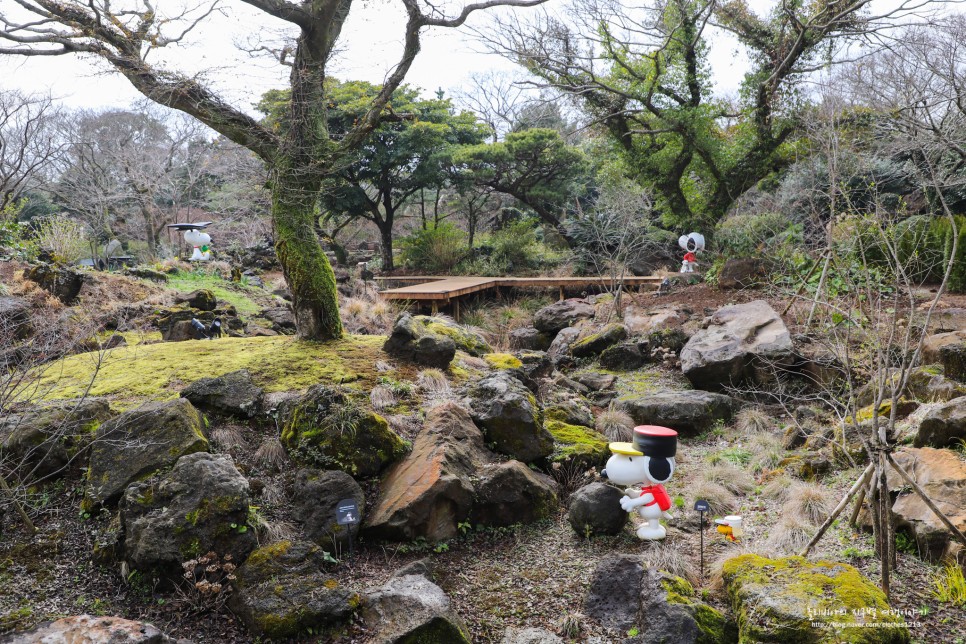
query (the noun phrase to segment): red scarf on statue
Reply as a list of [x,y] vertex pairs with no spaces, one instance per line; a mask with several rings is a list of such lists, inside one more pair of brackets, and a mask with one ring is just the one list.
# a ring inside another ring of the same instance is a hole
[[657,484],[651,486],[643,487],[641,491],[642,496],[649,493],[653,496],[654,500],[650,503],[646,503],[645,506],[653,505],[655,502],[662,511],[667,511],[671,506],[671,500],[663,485]]

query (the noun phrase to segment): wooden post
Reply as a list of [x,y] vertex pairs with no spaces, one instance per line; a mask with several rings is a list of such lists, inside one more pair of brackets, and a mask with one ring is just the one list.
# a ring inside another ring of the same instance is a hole
[[874,468],[874,464],[870,463],[859,478],[842,499],[838,505],[805,547],[799,555],[803,557],[807,556],[811,549],[821,538],[827,530],[872,473]]
[[562,284],[559,288],[559,300],[562,301],[566,299],[565,288]]
[[431,314],[433,315],[437,315],[438,313],[438,304],[437,300],[433,299],[431,302]]
[[457,297],[452,300],[452,301],[455,322],[460,322],[460,301],[458,297]]

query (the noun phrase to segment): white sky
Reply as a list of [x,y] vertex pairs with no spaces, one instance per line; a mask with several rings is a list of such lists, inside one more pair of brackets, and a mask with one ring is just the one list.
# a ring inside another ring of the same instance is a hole
[[[236,48],[237,42],[273,31],[285,25],[235,0],[227,0],[225,16],[212,16],[192,35],[190,44],[163,50],[165,60],[173,68],[191,73],[208,72],[212,85],[235,106],[248,110],[265,90],[286,86],[287,69],[264,59],[254,59]],[[34,92],[50,92],[69,106],[89,108],[127,107],[141,96],[122,77],[112,72],[107,64],[89,57],[66,56],[25,58],[5,56],[0,58],[0,86]],[[356,1],[339,42],[344,49],[332,66],[332,74],[342,79],[382,82],[401,51],[402,28],[405,17],[400,4],[389,0]],[[430,29],[423,32],[423,47],[406,80],[430,93],[441,87],[449,94],[465,82],[471,73],[494,68],[513,70],[512,64],[495,55],[473,52],[481,48],[464,29]],[[736,91],[746,65],[744,54],[733,39],[718,35],[712,39],[711,63],[715,84],[720,91]],[[489,19],[480,11],[468,23],[480,25]],[[173,4],[171,0],[159,0],[158,5]],[[757,0],[753,5],[770,4],[767,0]]]

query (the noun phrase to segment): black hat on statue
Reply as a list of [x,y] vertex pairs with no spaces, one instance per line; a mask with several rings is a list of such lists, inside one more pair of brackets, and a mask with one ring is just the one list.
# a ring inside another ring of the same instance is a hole
[[660,426],[642,425],[634,428],[633,445],[646,456],[655,457],[671,458],[675,456],[678,435],[675,430]]

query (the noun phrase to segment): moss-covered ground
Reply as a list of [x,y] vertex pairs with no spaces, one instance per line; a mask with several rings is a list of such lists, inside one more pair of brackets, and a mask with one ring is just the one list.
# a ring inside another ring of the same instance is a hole
[[254,315],[260,312],[261,308],[255,300],[258,295],[264,296],[265,292],[253,286],[227,281],[218,276],[201,273],[187,273],[183,272],[169,276],[167,287],[183,293],[188,293],[200,289],[207,289],[212,291],[218,300],[232,304],[241,315]]
[[43,398],[48,400],[78,398],[90,387],[88,395],[108,397],[118,402],[168,399],[176,397],[184,385],[204,377],[216,376],[240,369],[249,369],[256,383],[268,392],[301,390],[318,383],[342,384],[367,392],[377,383],[379,375],[394,377],[408,376],[412,374],[389,371],[379,374],[375,363],[389,360],[381,348],[385,340],[384,336],[347,336],[342,340],[324,343],[303,341],[291,336],[229,338],[212,341],[190,341],[174,343],[140,344],[118,348],[102,354],[97,352],[74,355],[45,367],[38,383]]

